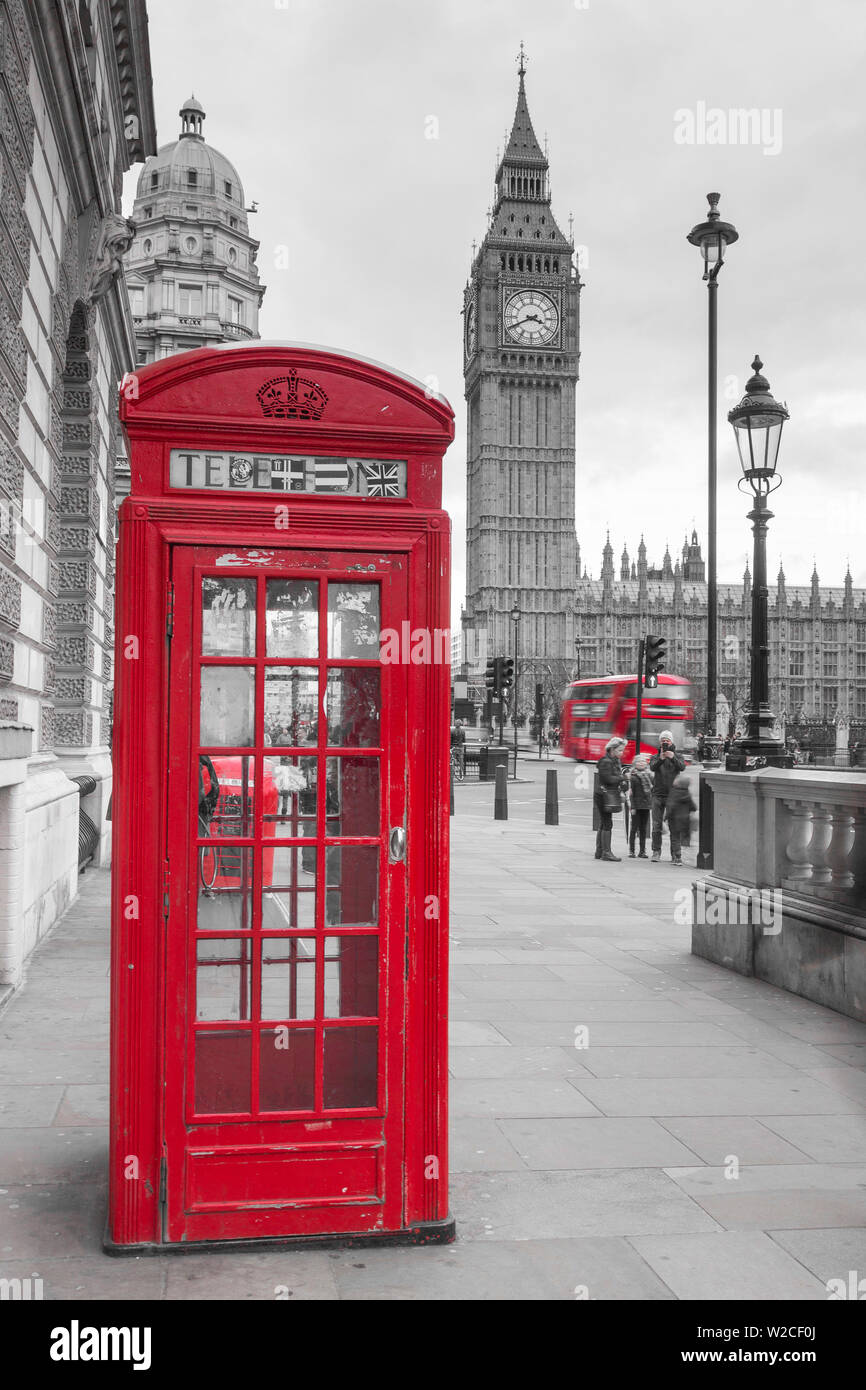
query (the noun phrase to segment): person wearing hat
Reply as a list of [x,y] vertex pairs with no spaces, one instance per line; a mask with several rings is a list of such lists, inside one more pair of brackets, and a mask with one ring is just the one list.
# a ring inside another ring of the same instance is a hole
[[631,809],[631,823],[629,837],[629,857],[635,857],[636,838],[639,838],[639,853],[637,857],[647,858],[646,845],[652,803],[653,785],[653,775],[649,767],[649,757],[645,754],[640,754],[634,759],[629,776],[629,789]]
[[[659,737],[659,751],[651,758],[649,766],[653,776],[652,801],[652,862],[657,862],[661,859],[662,834],[669,795],[676,777],[685,770],[685,760],[676,750],[671,730],[663,730]],[[679,843],[675,848],[672,835],[671,850],[672,860],[679,858]]]
[[596,843],[595,858],[610,862],[622,862],[611,851],[613,814],[622,810],[622,794],[627,786],[627,776],[620,764],[627,742],[621,738],[612,738],[605,746],[604,756],[597,763],[598,779],[598,790],[595,796],[595,805],[599,818],[599,826]]

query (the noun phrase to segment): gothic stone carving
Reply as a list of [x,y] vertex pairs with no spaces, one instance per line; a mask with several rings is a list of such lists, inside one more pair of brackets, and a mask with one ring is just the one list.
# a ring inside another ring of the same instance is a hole
[[89,272],[86,293],[87,301],[92,303],[105,295],[122,269],[122,258],[130,249],[135,233],[135,223],[112,211],[103,220],[98,234],[96,250]]

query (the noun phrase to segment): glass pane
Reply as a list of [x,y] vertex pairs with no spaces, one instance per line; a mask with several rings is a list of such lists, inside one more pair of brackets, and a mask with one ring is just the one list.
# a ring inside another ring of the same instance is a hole
[[244,938],[207,939],[197,941],[196,998],[196,1019],[209,1021],[230,1020],[246,1020],[250,1018],[251,980],[249,939]]
[[324,1108],[369,1107],[377,1105],[378,1028],[374,1026],[326,1028],[324,1032]]
[[198,835],[216,838],[252,836],[253,832],[254,802],[254,760],[248,756],[212,757],[202,753],[199,758],[198,785]]
[[[265,758],[264,784],[265,788],[265,834],[289,837],[311,837],[316,835],[317,762],[315,757],[295,757]],[[269,786],[274,790],[269,795]]]
[[312,1110],[315,1102],[315,1030],[284,1027],[273,1030],[262,1030],[260,1037],[260,1109],[269,1111],[284,1110]]
[[312,1019],[315,1015],[315,970],[316,938],[290,938],[265,938],[262,942],[261,1017],[267,1020],[290,1019]]
[[195,1108],[198,1113],[237,1113],[249,1112],[251,1095],[251,1033],[247,1031],[197,1031],[195,1043]]
[[327,703],[328,726],[327,741],[330,746],[377,746],[379,742],[380,672],[378,668],[366,667],[333,668],[328,674]]
[[326,896],[326,926],[357,926],[377,924],[378,904],[378,875],[379,845],[364,846],[336,846],[326,848],[327,891]]
[[202,583],[202,655],[255,656],[256,608],[256,580],[204,577]]
[[262,900],[262,930],[314,929],[315,920],[316,848],[311,845],[292,847],[280,846],[263,851],[263,870],[265,885]]
[[378,1009],[378,972],[379,938],[370,934],[326,937],[325,949],[324,1013],[326,1017],[375,1017]]
[[327,758],[327,781],[328,785],[326,833],[330,835],[376,836],[380,833],[379,814],[379,759],[371,757]]
[[266,616],[266,656],[297,659],[318,656],[318,581],[273,579],[267,581]]
[[208,746],[244,746],[253,743],[253,726],[255,675],[252,668],[243,666],[202,666],[201,671],[200,723],[200,744]]
[[341,581],[328,583],[328,656],[339,657],[377,659],[379,655],[379,588],[377,584]]
[[264,742],[272,746],[302,746],[315,745],[317,739],[318,719],[318,676],[308,668],[267,668],[265,674]]
[[217,931],[228,932],[252,929],[252,849],[218,843],[198,847],[198,866],[197,929],[201,931]]

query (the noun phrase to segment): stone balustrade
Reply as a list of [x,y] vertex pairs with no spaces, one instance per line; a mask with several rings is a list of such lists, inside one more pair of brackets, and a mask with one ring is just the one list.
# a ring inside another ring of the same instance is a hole
[[[859,772],[765,768],[753,773],[704,772],[713,800],[714,868],[694,883],[692,952],[746,974],[753,974],[854,1017],[866,1020],[866,779]],[[760,913],[771,897],[775,924],[769,930]],[[744,892],[754,898],[755,910],[743,920],[742,905]],[[705,907],[708,896],[718,906],[709,919]]]

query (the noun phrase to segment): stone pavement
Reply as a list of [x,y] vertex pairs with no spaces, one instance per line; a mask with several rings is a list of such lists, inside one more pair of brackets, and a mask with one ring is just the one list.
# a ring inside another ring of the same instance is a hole
[[[594,861],[588,794],[574,787],[575,768],[558,758],[549,764],[523,760],[505,823],[492,821],[492,785],[459,784],[453,835],[451,1142],[451,1203],[459,1238],[452,1247],[109,1258],[102,1253],[108,1106],[107,874],[88,871],[78,901],[31,961],[28,981],[0,1018],[0,1278],[42,1276],[46,1298],[269,1299],[284,1285],[295,1299],[674,1300],[827,1299],[827,1280],[866,1279],[866,1026],[692,957],[675,895],[692,881],[689,869],[626,859],[619,865]],[[548,765],[559,768],[561,825],[543,825],[543,776]]]

